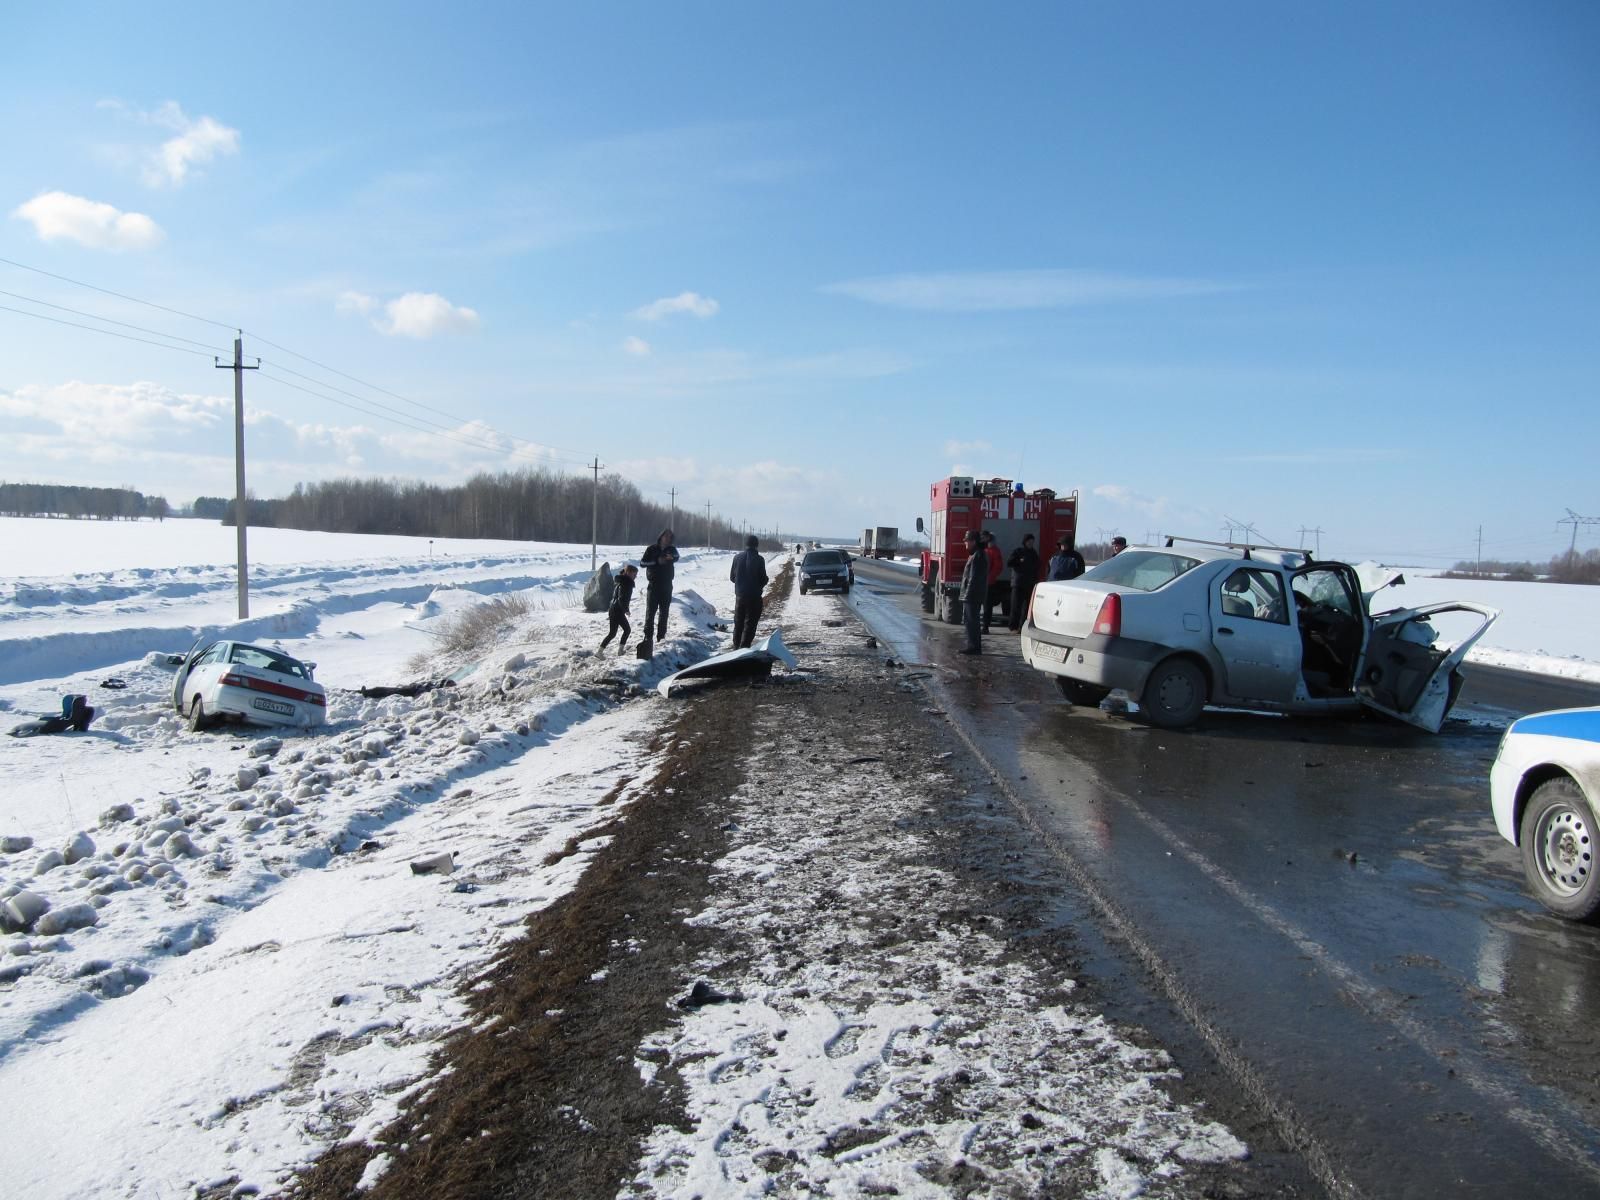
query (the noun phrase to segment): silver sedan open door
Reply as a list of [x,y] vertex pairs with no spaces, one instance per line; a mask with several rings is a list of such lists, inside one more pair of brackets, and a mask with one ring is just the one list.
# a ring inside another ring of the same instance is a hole
[[[1396,610],[1371,617],[1371,626],[1355,690],[1364,705],[1430,732],[1439,731],[1460,690],[1459,668],[1468,652],[1499,615],[1499,609],[1466,602],[1443,602],[1417,608]],[[1442,636],[1439,619],[1456,613],[1449,621],[1449,638]]]

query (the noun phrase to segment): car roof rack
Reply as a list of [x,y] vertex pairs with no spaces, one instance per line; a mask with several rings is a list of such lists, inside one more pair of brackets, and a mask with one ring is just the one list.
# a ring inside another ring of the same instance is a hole
[[1244,559],[1249,561],[1252,557],[1252,551],[1269,551],[1301,556],[1306,564],[1314,561],[1311,552],[1303,548],[1283,547],[1274,545],[1208,540],[1168,534],[1165,538],[1165,548],[1173,548],[1175,542],[1236,550],[1241,551]]

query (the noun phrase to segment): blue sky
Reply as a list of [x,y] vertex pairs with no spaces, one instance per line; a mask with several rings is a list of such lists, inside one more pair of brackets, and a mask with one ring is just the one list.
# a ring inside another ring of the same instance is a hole
[[[1083,530],[1218,536],[1230,517],[1284,543],[1320,526],[1325,554],[1423,562],[1473,557],[1481,524],[1485,556],[1545,556],[1567,547],[1566,509],[1600,517],[1600,224],[1600,8],[1590,3],[1451,3],[679,5],[293,5],[247,12],[190,6],[9,6],[0,18],[0,85],[9,136],[0,167],[0,258],[0,306],[91,325],[57,305],[200,343],[164,349],[0,310],[0,478],[129,485],[179,502],[232,490],[231,376],[212,367],[238,325],[266,366],[246,379],[252,489],[273,496],[302,480],[368,473],[445,481],[540,462],[572,470],[594,455],[653,495],[757,525],[818,534],[915,521],[931,481],[958,470],[1081,492]],[[162,305],[183,317],[39,274],[40,270]],[[1582,526],[1578,545],[1600,546],[1600,525]]]

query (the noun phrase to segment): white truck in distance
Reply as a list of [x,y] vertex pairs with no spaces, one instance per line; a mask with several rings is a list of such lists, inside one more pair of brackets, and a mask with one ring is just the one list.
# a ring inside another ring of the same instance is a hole
[[875,559],[893,558],[898,551],[898,527],[879,527],[865,528],[862,534],[860,548],[862,557],[871,557]]

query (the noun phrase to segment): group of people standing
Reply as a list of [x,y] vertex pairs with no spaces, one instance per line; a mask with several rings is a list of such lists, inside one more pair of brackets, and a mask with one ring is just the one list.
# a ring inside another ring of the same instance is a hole
[[[675,535],[671,529],[665,529],[639,557],[646,574],[646,604],[643,631],[643,645],[648,647],[665,635],[676,564],[680,556],[674,543]],[[617,574],[608,611],[609,631],[600,644],[604,650],[620,629],[622,637],[618,644],[619,656],[623,651],[632,632],[628,614],[637,581],[638,567],[627,563]]]
[[[678,554],[673,530],[665,529],[639,557],[646,574],[646,604],[643,628],[643,646],[648,647],[665,636]],[[750,647],[763,609],[763,595],[768,582],[766,562],[759,549],[759,538],[752,534],[746,538],[746,549],[735,556],[729,573],[736,597],[733,637],[735,649]],[[599,647],[604,650],[621,630],[617,654],[621,655],[632,632],[628,617],[639,568],[629,563],[617,573],[608,610],[609,630]]]
[[[964,538],[968,557],[962,576],[959,595],[966,637],[962,654],[981,654],[981,635],[990,632],[993,606],[1003,598],[999,580],[1008,566],[1011,571],[1008,628],[1013,632],[1020,631],[1034,587],[1040,580],[1041,562],[1033,534],[1025,534],[1021,544],[1004,560],[991,532],[968,531]],[[1085,564],[1070,535],[1062,535],[1057,542],[1057,553],[1049,559],[1044,579],[1048,581],[1070,580],[1084,574]],[[1113,555],[1126,546],[1125,538],[1113,540]]]

